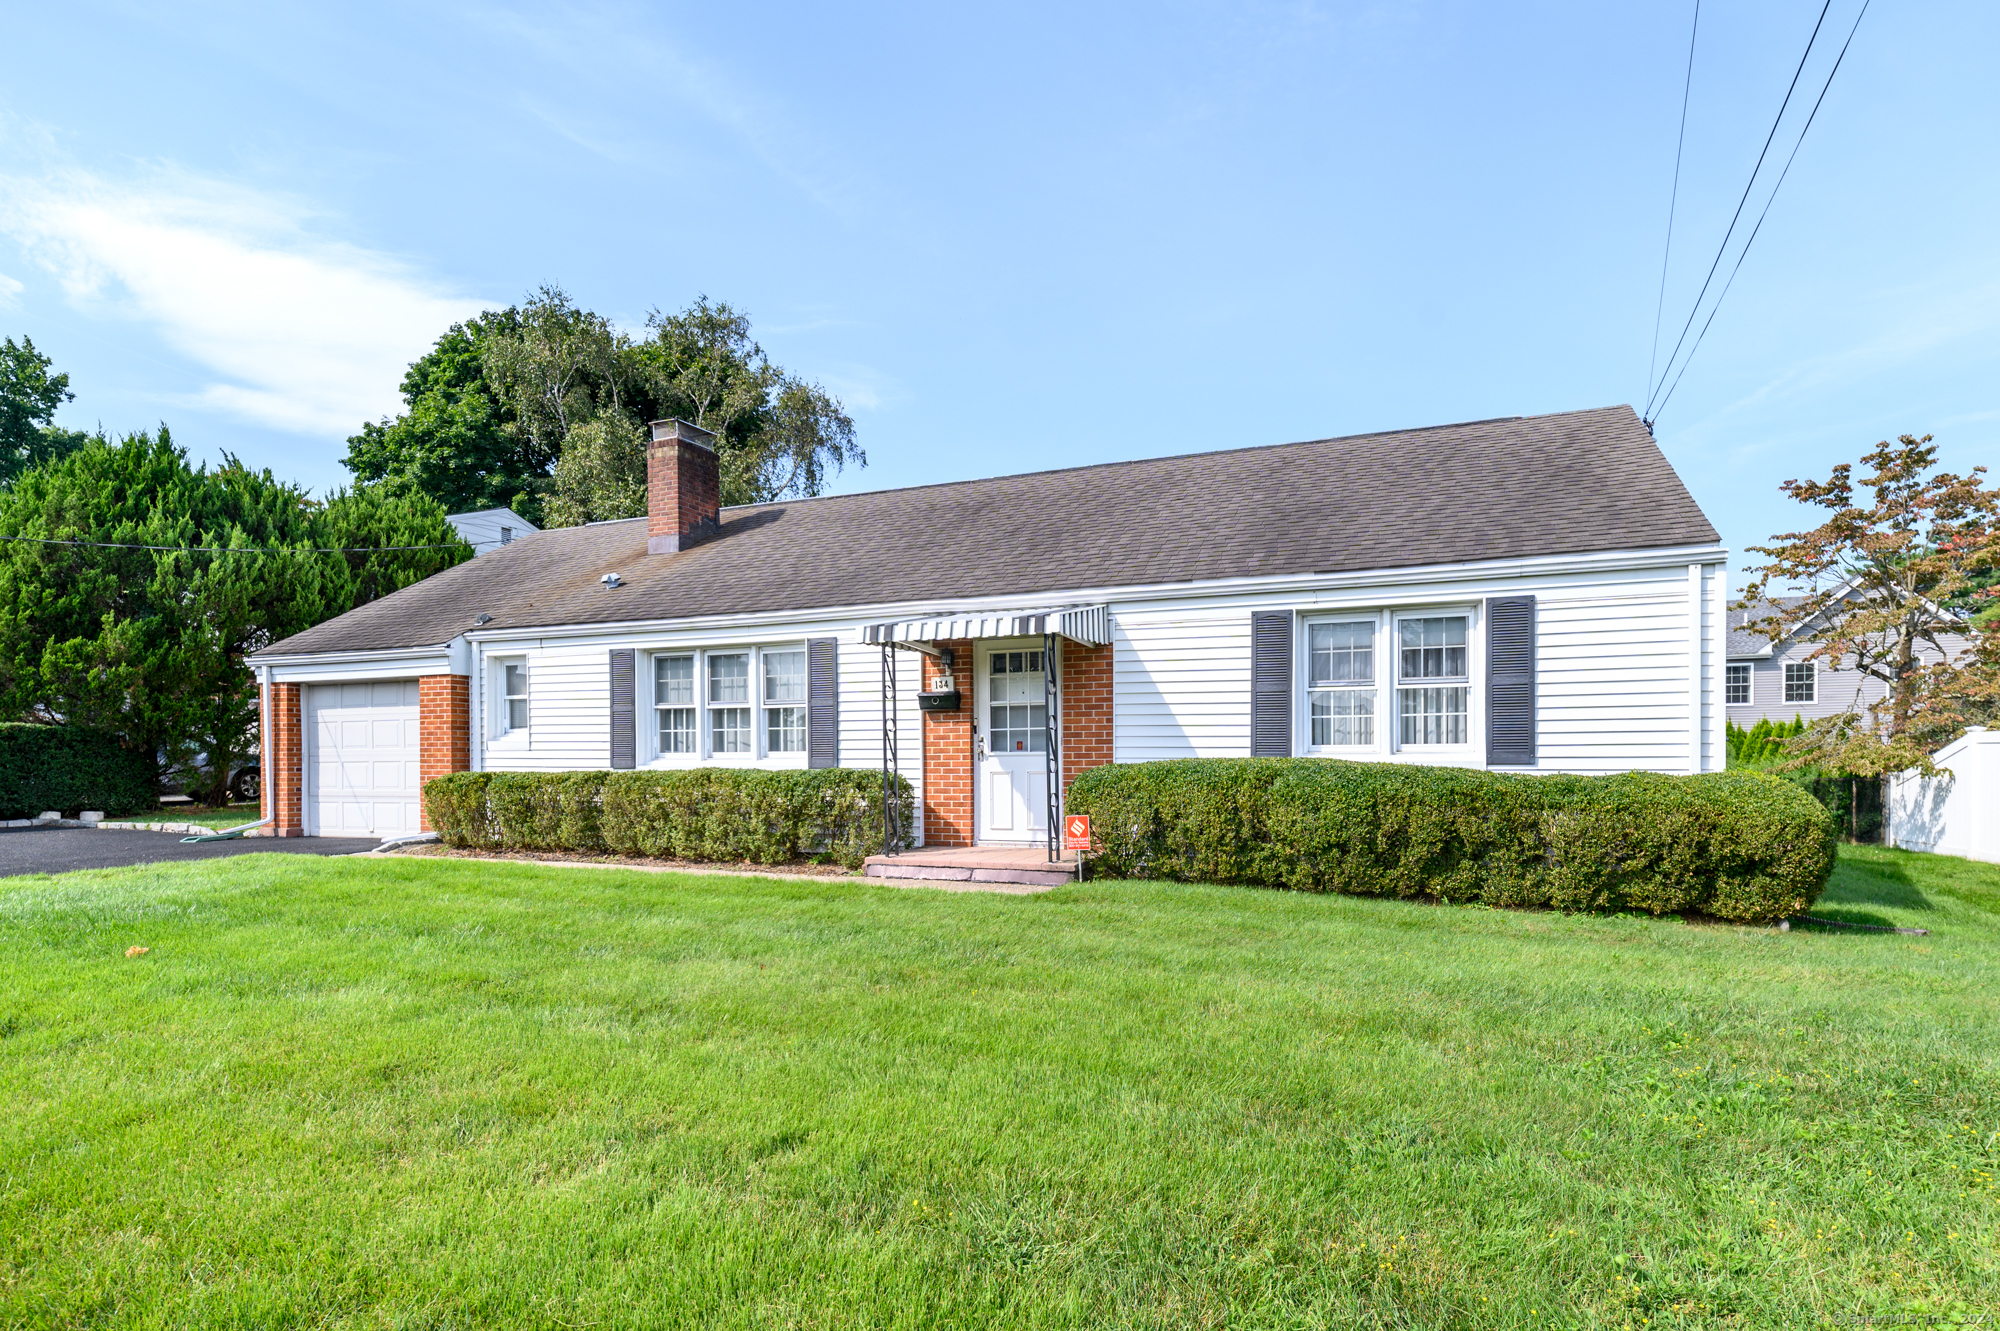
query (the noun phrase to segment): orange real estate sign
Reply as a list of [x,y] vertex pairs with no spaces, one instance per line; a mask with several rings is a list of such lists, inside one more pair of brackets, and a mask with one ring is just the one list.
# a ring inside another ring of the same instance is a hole
[[1064,817],[1063,842],[1062,849],[1067,850],[1087,851],[1091,848],[1090,820],[1088,815],[1069,814]]

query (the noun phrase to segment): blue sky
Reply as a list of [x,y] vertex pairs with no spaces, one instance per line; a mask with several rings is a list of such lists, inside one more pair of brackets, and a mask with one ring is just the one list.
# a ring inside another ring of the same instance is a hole
[[[30,334],[75,380],[65,423],[122,430],[166,420],[199,457],[228,450],[320,489],[344,482],[345,435],[394,407],[400,370],[454,319],[551,282],[627,324],[705,293],[747,309],[774,360],[829,385],[850,406],[871,463],[835,488],[866,489],[1186,451],[1644,400],[1691,5],[1388,3],[880,6],[61,5],[11,11],[9,77],[0,89],[0,334]],[[1775,489],[1901,431],[1936,432],[1954,466],[1995,461],[2000,427],[2000,153],[2000,5],[1883,0],[1872,7],[1749,261],[1658,430],[1663,448],[1736,550],[1804,518]],[[1708,0],[1703,9],[1667,310],[1672,343],[1820,9],[1814,0]],[[1834,0],[1810,92],[1860,3]]]

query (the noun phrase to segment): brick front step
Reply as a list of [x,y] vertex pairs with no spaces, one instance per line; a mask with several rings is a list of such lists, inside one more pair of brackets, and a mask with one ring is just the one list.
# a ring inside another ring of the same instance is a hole
[[1077,881],[1076,861],[1049,862],[1045,851],[1039,849],[1004,847],[977,847],[916,850],[893,856],[881,855],[869,857],[864,864],[864,874],[870,878],[927,881],[940,886],[961,883],[972,889],[975,884],[1012,884],[1048,888]]

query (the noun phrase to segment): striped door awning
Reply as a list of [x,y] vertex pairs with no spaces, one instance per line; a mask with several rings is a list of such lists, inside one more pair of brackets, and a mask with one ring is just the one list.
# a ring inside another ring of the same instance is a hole
[[1086,646],[1099,646],[1111,642],[1111,626],[1108,605],[1095,605],[989,611],[865,625],[865,641],[877,643],[896,642],[927,642],[969,639],[1038,636],[1052,632]]

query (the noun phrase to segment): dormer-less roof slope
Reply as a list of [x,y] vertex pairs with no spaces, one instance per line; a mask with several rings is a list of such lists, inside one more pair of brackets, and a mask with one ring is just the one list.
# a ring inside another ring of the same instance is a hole
[[[481,613],[494,617],[484,628],[546,627],[915,602],[1296,574],[1331,573],[1586,552],[1713,544],[1718,536],[1630,407],[1622,407],[1141,460],[938,485],[723,509],[719,535],[677,555],[648,555],[645,518],[550,531],[456,567],[271,646],[274,656],[435,646],[466,632]],[[606,589],[599,578],[615,571],[624,585]]]

